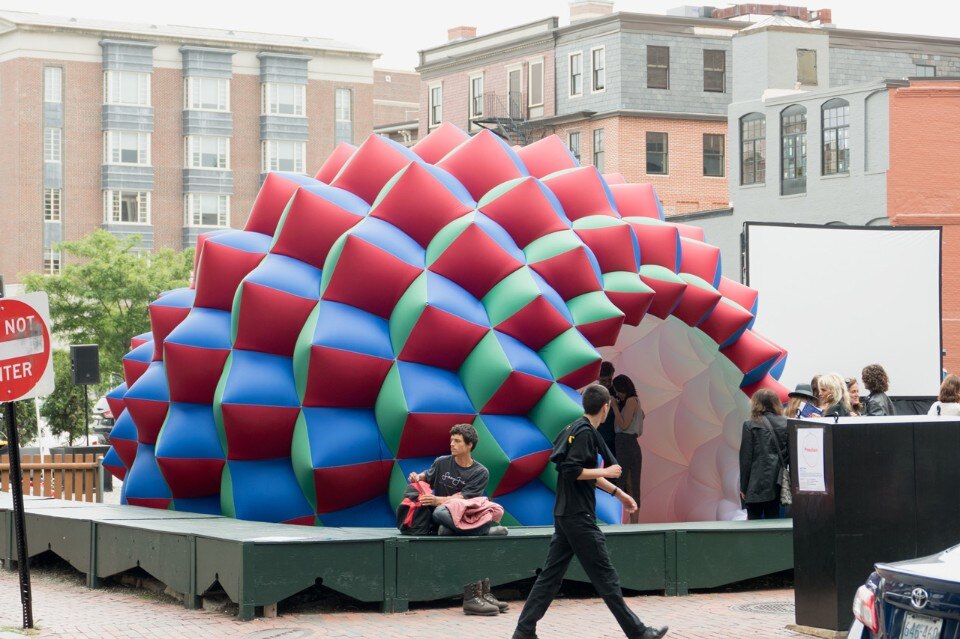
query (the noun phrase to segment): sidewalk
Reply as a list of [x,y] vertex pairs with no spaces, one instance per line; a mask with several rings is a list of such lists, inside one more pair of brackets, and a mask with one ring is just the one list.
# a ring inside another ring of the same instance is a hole
[[[42,570],[32,573],[34,615],[39,631],[36,636],[76,639],[116,639],[127,638],[174,639],[214,637],[234,637],[248,639],[374,638],[381,639],[447,639],[459,637],[509,638],[523,602],[512,600],[509,612],[493,618],[465,617],[458,607],[418,609],[405,614],[385,615],[374,612],[300,613],[242,623],[225,613],[185,610],[176,603],[115,586],[90,591],[76,579]],[[793,590],[765,590],[748,592],[703,594],[684,597],[643,596],[628,599],[628,603],[647,623],[670,626],[669,639],[708,639],[801,637],[784,629],[792,621]],[[542,639],[579,637],[598,639],[623,637],[611,615],[599,599],[565,599],[556,601],[537,630]],[[17,572],[0,571],[0,639],[19,637],[20,611]],[[749,611],[763,606],[790,609],[787,613]]]

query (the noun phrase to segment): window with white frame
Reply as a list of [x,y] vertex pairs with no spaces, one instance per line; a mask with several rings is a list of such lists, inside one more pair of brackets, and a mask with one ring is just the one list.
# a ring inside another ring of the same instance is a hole
[[62,212],[62,189],[44,189],[44,221],[60,221]]
[[44,66],[43,85],[44,102],[51,103],[62,103],[62,67]]
[[109,70],[104,72],[104,104],[118,104],[142,106],[149,106],[151,98],[151,74],[138,72]]
[[582,81],[582,52],[570,53],[569,60],[569,97],[577,97],[582,95],[583,86]]
[[469,115],[470,118],[475,118],[483,115],[483,105],[484,79],[482,75],[479,75],[470,77]]
[[601,47],[591,50],[591,66],[592,88],[593,92],[603,91],[605,88],[605,49]]
[[185,195],[185,225],[190,226],[224,227],[229,226],[229,211],[230,199],[228,195],[209,193],[190,193]]
[[593,130],[593,164],[601,174],[605,169],[604,133],[604,129],[603,128]]
[[43,275],[59,275],[61,272],[61,267],[62,255],[61,251],[50,249],[44,249],[43,256]]
[[348,123],[352,121],[352,93],[350,89],[342,88],[337,88],[335,95],[335,116],[336,122],[346,122]]
[[428,112],[429,126],[436,126],[440,124],[442,120],[442,85],[436,85],[429,88],[428,99]]
[[150,224],[150,191],[132,191],[106,190],[104,194],[104,222],[114,224]]
[[230,152],[230,138],[221,136],[187,136],[185,142],[185,168],[217,169],[226,170],[230,168],[229,158]]
[[581,153],[581,133],[578,131],[574,132],[569,132],[568,145],[571,152],[578,162],[580,161]]
[[62,129],[54,127],[48,127],[44,129],[44,161],[49,162],[62,162]]
[[104,164],[125,164],[146,166],[150,165],[150,157],[151,135],[147,132],[109,130],[104,132]]
[[185,97],[184,108],[188,110],[202,110],[228,112],[230,108],[230,87],[229,80],[225,78],[217,78],[198,76],[188,76],[185,80]]
[[298,141],[272,140],[264,140],[262,148],[262,164],[263,172],[274,171],[301,173],[305,171],[304,167],[305,149],[306,143]]
[[528,72],[528,107],[543,106],[544,96],[543,86],[544,82],[544,65],[543,60],[530,61]]
[[262,115],[305,116],[305,108],[306,86],[301,84],[279,83],[263,83],[262,88]]

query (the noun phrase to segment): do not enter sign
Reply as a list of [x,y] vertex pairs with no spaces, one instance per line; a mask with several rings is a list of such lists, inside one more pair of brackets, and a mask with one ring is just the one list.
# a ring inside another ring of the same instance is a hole
[[0,403],[32,398],[41,395],[48,395],[54,390],[49,323],[49,305],[46,293],[33,293],[18,298],[0,299]]

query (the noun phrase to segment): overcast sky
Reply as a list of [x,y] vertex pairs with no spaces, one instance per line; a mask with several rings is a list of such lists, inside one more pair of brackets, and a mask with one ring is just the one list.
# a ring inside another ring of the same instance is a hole
[[[568,4],[565,0],[339,0],[248,2],[241,0],[164,0],[148,3],[125,0],[0,0],[0,9],[32,12],[41,14],[220,28],[333,38],[383,53],[376,66],[399,69],[412,69],[418,63],[417,50],[444,43],[448,27],[459,25],[477,26],[481,34],[554,15],[567,24]],[[834,22],[840,27],[880,31],[960,37],[960,4],[955,0],[919,0],[885,3],[874,0],[822,0],[808,5],[809,9],[831,8]],[[683,4],[678,0],[615,0],[615,10],[663,14],[668,9]]]

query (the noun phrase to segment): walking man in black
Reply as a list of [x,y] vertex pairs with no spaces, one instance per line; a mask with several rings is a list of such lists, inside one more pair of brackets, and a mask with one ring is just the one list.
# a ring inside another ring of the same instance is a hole
[[536,625],[543,616],[559,590],[564,575],[573,556],[577,557],[595,588],[615,617],[628,639],[659,639],[666,634],[668,628],[649,628],[628,608],[623,598],[618,575],[609,558],[603,534],[596,523],[595,487],[617,496],[628,513],[637,509],[636,501],[607,480],[618,478],[622,470],[616,463],[599,469],[597,463],[599,435],[594,431],[605,419],[610,409],[610,393],[602,386],[595,384],[586,388],[583,394],[584,416],[569,429],[567,453],[559,463],[555,510],[555,531],[549,547],[546,562],[533,587],[520,615],[513,639],[537,639]]

